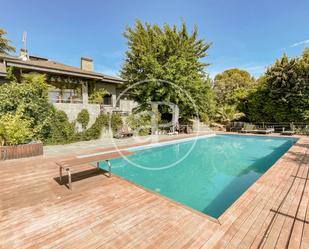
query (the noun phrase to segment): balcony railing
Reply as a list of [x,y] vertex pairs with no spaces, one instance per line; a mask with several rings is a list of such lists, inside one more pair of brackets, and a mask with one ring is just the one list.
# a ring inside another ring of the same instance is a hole
[[83,102],[81,98],[70,98],[66,99],[58,98],[49,98],[49,101],[52,103],[63,103],[78,104],[82,104]]

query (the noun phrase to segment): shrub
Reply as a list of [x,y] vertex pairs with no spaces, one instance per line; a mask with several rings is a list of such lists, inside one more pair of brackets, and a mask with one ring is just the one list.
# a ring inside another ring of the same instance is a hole
[[[89,114],[87,110],[82,110],[79,114],[77,120],[84,128],[83,132],[77,133],[75,129],[75,123],[70,123],[66,114],[62,111],[57,111],[55,107],[48,101],[48,87],[45,76],[40,74],[23,74],[21,82],[17,82],[16,78],[10,76],[10,83],[6,84],[0,86],[0,115],[2,122],[0,128],[0,143],[4,144],[13,144],[24,143],[31,139],[41,140],[45,144],[62,144],[84,140],[98,139],[101,135],[102,127],[109,127],[109,120],[110,116],[107,114],[102,114],[98,116],[95,122],[90,128],[86,130],[89,120]],[[121,116],[114,113],[111,117],[111,126],[114,131],[122,124]],[[103,99],[103,89],[100,93]]]
[[102,129],[103,127],[107,127],[108,125],[108,115],[106,114],[100,114],[96,119],[94,123],[90,128],[83,132],[79,134],[79,139],[86,140],[99,139],[101,135]]
[[23,74],[21,82],[17,82],[15,78],[11,77],[11,82],[7,84],[0,86],[0,116],[8,113],[14,115],[18,112],[21,116],[21,118],[27,120],[32,120],[31,124],[30,124],[34,134],[34,139],[45,141],[48,136],[48,130],[44,129],[49,126],[51,121],[55,118],[53,116],[56,109],[48,101],[48,93],[47,95],[48,86],[44,75],[36,74]]
[[0,119],[0,144],[3,145],[14,145],[23,144],[27,142],[32,139],[34,134],[31,130],[31,120],[23,119],[20,114],[12,114],[8,113],[3,115],[2,115]]
[[90,117],[89,113],[87,109],[83,109],[78,115],[76,121],[81,124],[82,128],[85,129],[86,129],[89,123]]
[[92,94],[89,97],[89,103],[96,104],[102,104],[104,99],[104,96],[110,94],[108,91],[103,88],[99,89],[94,89]]
[[302,128],[298,128],[295,130],[296,134],[300,135],[304,135],[309,136],[309,127],[305,126],[307,127]]
[[100,114],[96,119],[96,120],[92,126],[84,132],[77,134],[78,139],[81,140],[86,140],[99,139],[102,133],[103,126],[104,127],[108,129],[110,125],[113,131],[116,131],[121,125],[122,127],[122,119],[120,115],[118,114],[111,114],[113,115],[107,114]]
[[112,131],[115,132],[120,128],[122,127],[123,123],[123,121],[121,115],[117,113],[113,113],[110,118],[111,120],[110,119],[111,125],[110,123]]
[[151,117],[148,112],[142,111],[144,112],[135,113],[134,115],[134,113],[128,116],[127,121],[130,127],[136,132],[140,135],[147,135],[150,133],[151,125]]
[[51,119],[49,124],[43,128],[46,130],[47,136],[45,140],[46,144],[64,144],[68,143],[73,142],[76,140],[75,135],[75,124],[69,122],[67,116],[65,112],[61,111],[54,110],[54,114],[52,119]]

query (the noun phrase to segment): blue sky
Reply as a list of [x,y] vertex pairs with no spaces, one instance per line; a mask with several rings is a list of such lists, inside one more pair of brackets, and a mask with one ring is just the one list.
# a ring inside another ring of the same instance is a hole
[[22,46],[21,42],[22,32],[27,30],[28,36],[27,47],[31,54],[43,56],[79,67],[80,56],[88,56],[94,58],[95,70],[113,75],[117,75],[123,61],[126,48],[126,40],[122,35],[127,25],[133,26],[136,18],[152,23],[165,24],[163,23],[180,24],[184,19],[191,28],[196,24],[199,28],[199,36],[212,44],[206,61],[211,64],[206,71],[212,76],[226,69],[236,67],[246,69],[255,76],[259,76],[264,71],[266,66],[272,63],[285,52],[291,57],[300,55],[304,48],[309,45],[309,0],[215,0],[167,1],[159,0],[155,1],[119,0],[107,1],[91,0],[87,1],[75,0],[55,0],[51,1],[43,0],[31,0],[23,1],[11,0],[1,2],[0,26],[8,31],[8,35],[18,49]]

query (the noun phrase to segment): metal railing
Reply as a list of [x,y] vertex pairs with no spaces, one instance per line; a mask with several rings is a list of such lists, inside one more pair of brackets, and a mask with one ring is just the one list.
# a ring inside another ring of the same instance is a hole
[[230,131],[237,131],[244,127],[244,124],[251,124],[256,126],[256,128],[262,128],[260,129],[269,128],[273,128],[275,132],[279,133],[283,131],[293,131],[297,134],[304,135],[309,135],[309,122],[231,122],[230,125]]

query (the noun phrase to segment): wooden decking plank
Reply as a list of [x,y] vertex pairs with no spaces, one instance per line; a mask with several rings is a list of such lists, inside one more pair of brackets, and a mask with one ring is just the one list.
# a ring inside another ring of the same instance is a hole
[[[267,234],[267,239],[263,242],[262,247],[263,248],[275,248],[276,243],[281,231],[283,225],[285,220],[285,216],[277,215],[275,213],[275,218],[273,222],[269,224],[270,228]],[[286,211],[287,213],[290,208],[293,200],[293,198],[297,191],[300,181],[297,177],[292,185],[292,186],[286,198],[283,202],[283,204],[279,209],[278,211],[285,213]],[[304,168],[300,168],[299,173],[300,174],[302,174]]]
[[[76,222],[72,219],[66,222],[62,222],[57,226],[57,230],[49,233],[44,236],[41,236],[36,242],[37,245],[45,245],[50,243],[54,246],[56,243],[59,244],[63,241],[74,236],[78,236],[79,230],[75,233],[76,227],[80,228],[84,227],[84,229],[92,229],[100,224],[105,222],[108,224],[110,219],[113,219],[117,213],[122,216],[126,216],[124,210],[120,208],[116,205],[109,207],[109,210],[103,209],[103,205],[98,208],[100,209],[91,213],[87,212],[87,213],[79,215],[80,219]],[[148,203],[148,200],[142,195],[138,195],[137,198],[133,198],[131,202],[127,201],[123,201],[127,204],[128,211],[132,208],[131,205],[136,206],[136,201],[139,201],[143,206],[143,201],[145,198]],[[109,214],[108,218],[102,220],[101,218],[102,214],[108,213]]]
[[[100,248],[103,243],[105,248],[109,247],[109,241],[116,242],[117,238],[124,232],[131,227],[135,227],[141,222],[145,222],[145,220],[148,220],[148,216],[143,219],[136,219],[135,212],[130,213],[126,213],[126,214],[122,212],[120,217],[125,218],[121,220],[124,224],[128,220],[132,221],[131,222],[128,227],[124,226],[122,227],[123,224],[117,220],[117,224],[109,218],[105,220],[97,220],[94,224],[94,226],[88,226],[85,230],[85,232],[91,231],[94,236],[98,236],[102,233],[106,234],[106,236],[95,242],[95,245],[93,245],[93,248]],[[159,205],[159,202],[155,203],[148,202],[149,207],[148,205],[147,210],[153,208],[154,210],[158,210],[157,206]],[[70,237],[69,241],[74,238],[74,240],[79,240],[80,235],[77,233],[71,233],[69,239]],[[62,242],[61,242],[55,247],[64,248]],[[146,210],[140,210],[136,208],[137,213],[140,213]],[[153,218],[150,215],[149,218]],[[54,249],[54,244],[53,247]]]
[[[267,190],[265,195],[262,195],[262,198],[256,206],[253,206],[252,211],[250,215],[244,222],[242,225],[237,228],[238,230],[233,237],[228,243],[226,247],[227,248],[232,248],[241,247],[245,244],[242,241],[245,236],[247,236],[248,231],[253,230],[253,226],[257,224],[256,219],[263,220],[264,215],[263,217],[263,211],[271,208],[274,202],[275,202],[282,190],[281,187],[281,182],[277,180],[281,178],[283,177],[281,176],[286,174],[287,173],[283,171],[277,176],[273,176],[276,180],[272,181],[270,187],[269,185],[269,190]],[[247,249],[250,246],[248,245]],[[242,247],[245,248],[247,247]]]
[[[68,191],[63,185],[59,185],[53,178],[58,177],[58,169],[55,160],[75,159],[73,155],[66,155],[62,157],[38,157],[34,159],[23,159],[1,163],[0,186],[0,248],[116,248],[120,247],[129,248],[213,248],[214,246],[237,247],[245,248],[250,246],[257,247],[272,219],[272,213],[269,209],[276,209],[283,197],[291,178],[291,173],[301,158],[306,157],[304,164],[308,164],[308,155],[304,154],[308,146],[309,138],[302,138],[291,149],[233,204],[219,219],[220,225],[184,207],[136,186],[118,177],[107,178],[102,175],[96,175],[89,172],[79,176],[84,178],[80,181],[74,181],[73,191]],[[294,248],[309,248],[309,224],[301,221],[309,218],[309,187],[304,184],[304,180],[297,179],[298,187],[294,186],[285,203],[284,209],[290,215],[297,214],[297,219],[292,224],[286,216],[280,225],[277,219],[274,223],[265,244],[271,246],[278,240],[277,246],[284,245],[288,236],[292,231],[289,247]],[[295,211],[301,195],[301,189],[305,189],[298,211]],[[77,165],[77,169],[85,170],[89,169],[89,165]]]
[[198,224],[194,227],[190,233],[186,233],[186,236],[183,235],[178,238],[177,239],[169,248],[173,249],[182,248],[198,248],[202,246],[211,236],[214,232],[214,228],[219,226],[219,224],[211,223],[213,224],[207,224],[201,223],[203,224]]
[[[270,194],[272,193],[268,190],[270,189],[274,191],[275,190],[274,185],[277,183],[274,181],[267,182],[262,178],[263,179],[259,179],[259,183],[261,186],[255,194],[251,193],[252,197],[254,197],[255,198],[251,201],[248,200],[248,197],[245,198],[247,202],[248,206],[246,209],[242,208],[242,213],[237,220],[238,221],[233,222],[223,234],[224,238],[219,241],[215,246],[215,248],[222,248],[228,245],[229,241],[233,238],[237,231],[241,228],[242,224],[246,222],[248,218],[250,219],[252,211],[253,212],[257,205],[261,204],[261,200],[265,201],[265,197],[272,195]],[[280,175],[284,174],[284,172],[278,171],[274,170],[276,171],[272,171],[271,177],[273,178],[280,177]],[[224,223],[223,226],[225,225]]]
[[[266,206],[264,207],[256,218],[255,222],[252,224],[250,228],[248,228],[244,235],[242,240],[239,243],[238,247],[241,248],[245,249],[250,247],[253,242],[255,235],[259,232],[266,221],[271,212],[271,208],[275,206],[275,204],[281,201],[284,195],[288,189],[288,187],[287,183],[289,178],[287,180],[283,177],[279,177],[275,180],[280,184],[278,184],[274,193],[269,199]],[[290,168],[282,167],[282,175],[285,176],[286,174],[290,174],[293,172],[293,168]],[[294,170],[296,173],[296,168]]]
[[[70,220],[70,217],[75,217],[76,214],[85,209],[84,205],[80,205],[77,209],[73,209],[71,208],[77,205],[74,205],[79,203],[77,202],[81,202],[90,206],[92,204],[96,205],[97,202],[102,200],[105,199],[110,200],[113,195],[111,192],[109,195],[102,196],[102,199],[98,198],[99,199],[94,199],[88,198],[88,199],[84,196],[79,196],[79,198],[74,201],[70,202],[64,201],[65,206],[60,202],[57,207],[56,206],[54,210],[52,205],[45,211],[46,213],[47,211],[47,215],[51,217],[56,216],[55,219],[59,223],[57,215],[58,217],[61,213],[68,213],[69,215],[65,216],[66,220]],[[6,223],[10,226],[13,226],[13,229],[20,229],[17,224],[23,225],[27,225],[27,224],[29,217],[28,217],[23,214],[22,219],[18,219],[14,220],[19,223],[13,223],[11,219],[9,223]],[[44,218],[45,215],[44,211],[41,215],[35,216],[37,219],[41,217]],[[7,232],[10,232],[8,227],[6,227],[4,222],[4,227]],[[124,192],[124,194],[129,194],[125,192]],[[40,208],[36,210],[40,211]],[[15,213],[11,214],[15,216]],[[49,203],[52,204],[57,204],[55,203]],[[117,190],[117,188],[114,189]]]
[[279,248],[286,248],[289,242],[290,238],[290,233],[292,232],[294,219],[295,220],[297,218],[299,206],[302,199],[304,189],[306,181],[306,180],[302,178],[306,178],[308,174],[308,168],[303,166],[302,165],[303,170],[303,174],[299,175],[299,180],[300,182],[297,190],[295,194],[291,205],[287,213],[283,213],[278,215],[283,215],[285,219],[279,236],[277,240],[276,247]]
[[167,226],[169,228],[179,222],[179,219],[186,219],[191,216],[189,212],[185,214],[183,213],[179,214],[178,208],[173,206],[167,205],[166,210],[168,210],[169,215],[164,218],[156,212],[150,211],[145,218],[149,217],[152,221],[146,223],[142,222],[131,228],[126,231],[124,229],[121,237],[109,241],[109,244],[102,245],[102,248],[107,245],[107,246],[112,245],[118,248],[144,248],[148,245],[152,243],[151,240],[152,238],[156,238],[160,233],[165,231]]
[[[271,224],[270,224],[275,217],[275,212],[273,212],[269,210],[268,215],[262,225],[260,229],[255,233],[254,238],[251,244],[250,248],[257,248],[261,246],[262,244],[267,238],[265,237],[267,233],[270,228]],[[295,159],[288,159],[286,166],[291,168],[291,166],[295,167],[296,172],[292,174],[287,172],[287,177],[289,178],[282,181],[285,183],[285,190],[280,194],[281,196],[276,203],[272,208],[273,210],[277,210],[284,198],[292,184],[293,180],[293,178],[289,176],[294,175],[295,175],[298,169],[300,161],[290,161]]]
[[[305,222],[303,224],[302,235],[300,243],[300,247],[301,249],[305,249],[309,248],[309,201],[308,199],[307,205],[303,207],[304,211],[304,214],[303,218]],[[309,198],[309,190],[308,181],[306,187],[306,197]],[[309,157],[307,157],[306,163],[306,167],[309,167]],[[294,241],[294,238],[293,239]]]

